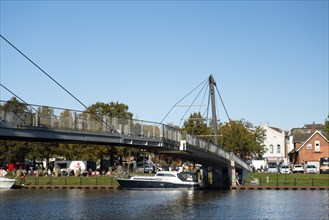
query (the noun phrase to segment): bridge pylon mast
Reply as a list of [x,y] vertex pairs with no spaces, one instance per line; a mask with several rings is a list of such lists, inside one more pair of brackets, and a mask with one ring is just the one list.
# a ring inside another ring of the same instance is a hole
[[212,126],[214,138],[214,144],[218,145],[217,130],[217,120],[216,111],[215,96],[214,85],[215,87],[216,83],[212,75],[210,75],[209,78],[209,84],[211,100],[212,110]]

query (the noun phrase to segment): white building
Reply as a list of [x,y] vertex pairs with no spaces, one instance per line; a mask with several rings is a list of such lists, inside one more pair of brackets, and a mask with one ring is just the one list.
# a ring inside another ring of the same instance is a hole
[[266,137],[264,141],[265,149],[266,149],[265,153],[263,157],[267,162],[267,164],[275,164],[282,163],[287,164],[288,159],[284,156],[286,155],[285,148],[285,132],[282,130],[278,128],[271,127],[268,125],[261,125],[261,126],[265,131]]

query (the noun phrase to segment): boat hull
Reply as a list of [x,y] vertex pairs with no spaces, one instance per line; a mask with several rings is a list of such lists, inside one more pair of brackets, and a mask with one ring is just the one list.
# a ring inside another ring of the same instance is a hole
[[126,189],[175,189],[179,188],[186,189],[192,189],[197,187],[197,184],[188,184],[178,183],[174,183],[159,181],[142,181],[138,180],[122,179],[117,179],[117,180],[119,183],[121,188]]
[[0,177],[0,189],[9,189],[14,185],[16,181],[15,179],[11,179],[3,177]]

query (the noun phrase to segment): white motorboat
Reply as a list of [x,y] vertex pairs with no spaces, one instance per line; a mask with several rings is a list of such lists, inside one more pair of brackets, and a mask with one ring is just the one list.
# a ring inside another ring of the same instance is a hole
[[186,172],[164,171],[158,171],[155,176],[134,176],[128,179],[122,178],[117,178],[121,188],[128,189],[159,189],[182,188],[191,189],[199,187],[199,185],[197,177],[197,173],[193,172]]
[[0,189],[9,189],[15,184],[16,180],[14,179],[12,179],[0,176]]

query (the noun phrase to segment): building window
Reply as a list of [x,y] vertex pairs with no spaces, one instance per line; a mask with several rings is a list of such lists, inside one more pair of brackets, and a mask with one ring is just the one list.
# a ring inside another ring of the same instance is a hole
[[277,153],[281,153],[281,148],[279,144],[277,146]]
[[273,145],[270,145],[270,153],[274,153],[274,149]]
[[312,144],[310,143],[308,144],[307,145],[307,149],[312,149]]
[[315,152],[320,152],[320,141],[315,141]]

